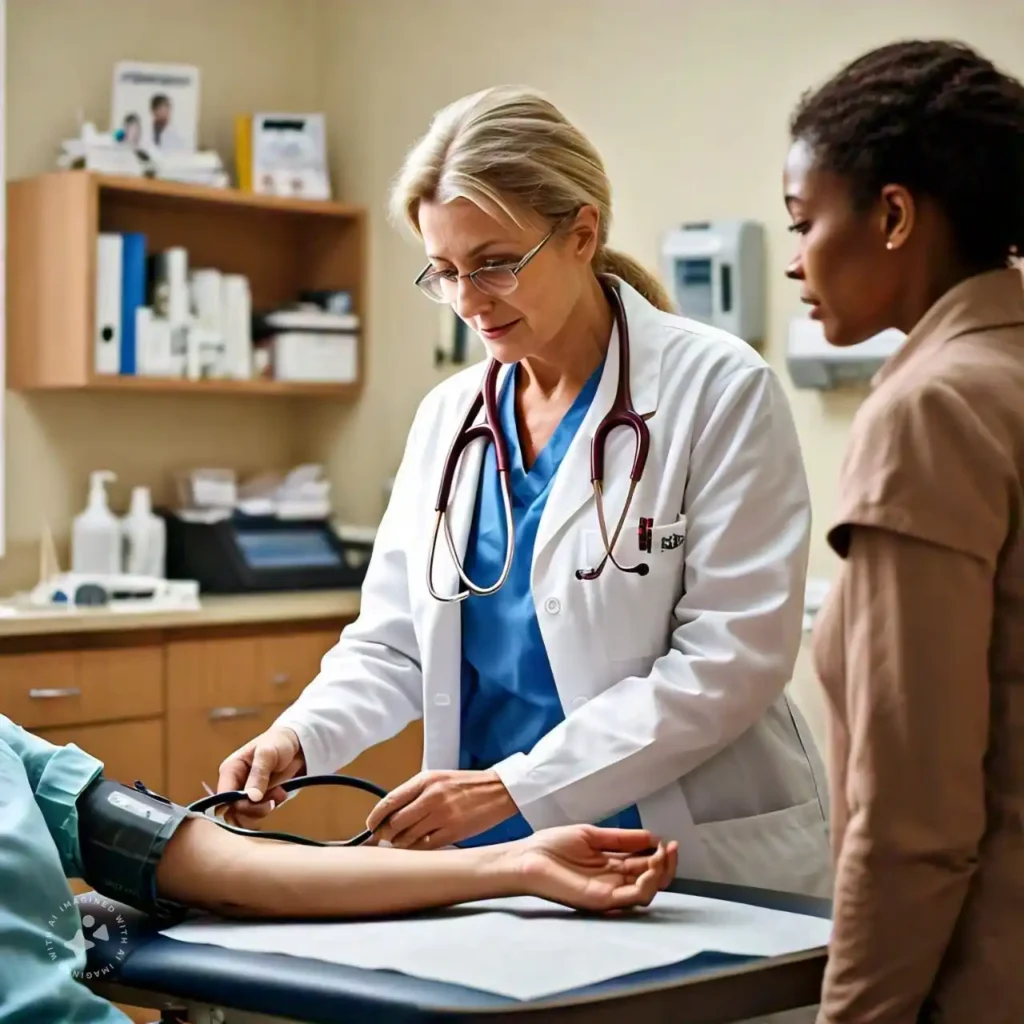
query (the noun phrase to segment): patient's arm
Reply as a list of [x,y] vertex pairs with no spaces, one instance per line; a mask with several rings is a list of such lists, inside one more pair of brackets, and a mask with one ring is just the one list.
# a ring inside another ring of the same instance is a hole
[[168,843],[155,873],[159,896],[228,916],[261,917],[341,917],[395,913],[500,896],[536,895],[592,912],[646,904],[675,877],[676,844],[661,845],[647,832],[576,826],[547,830],[519,842],[490,847],[422,852],[376,847],[320,847],[302,846],[236,835],[201,817],[183,821]]

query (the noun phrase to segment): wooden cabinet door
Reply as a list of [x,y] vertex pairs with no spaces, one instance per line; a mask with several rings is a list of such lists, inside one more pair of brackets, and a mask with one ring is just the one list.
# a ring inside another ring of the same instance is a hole
[[260,703],[256,669],[258,637],[173,641],[167,647],[167,737],[169,753],[168,789],[170,798],[186,805],[204,796],[203,782],[216,789],[220,764],[226,756],[265,729],[270,723],[270,715]]
[[37,735],[56,745],[75,744],[87,753],[103,762],[105,776],[131,786],[135,780],[142,780],[150,789],[163,794],[166,786],[163,724],[160,719],[153,719],[100,725],[70,726],[36,730]]
[[0,656],[0,712],[27,729],[36,730],[56,726],[157,716],[163,712],[163,658],[161,646],[149,646]]
[[[331,787],[323,786],[308,792],[300,792],[282,809],[273,813],[274,828],[285,828],[284,821],[294,821],[294,828],[316,838],[345,839],[353,837],[364,829],[367,816],[379,798],[345,787]],[[340,770],[340,774],[355,776],[377,784],[389,791],[419,772],[422,761],[422,725],[417,721],[391,739],[371,748]]]
[[241,637],[176,641],[167,644],[167,704],[170,712],[189,710],[223,708],[251,708],[261,703],[257,679],[257,656],[259,641],[258,637]]
[[271,704],[288,704],[294,701],[318,673],[323,656],[337,641],[340,635],[340,628],[336,630],[306,631],[267,636],[259,639],[257,653],[257,675],[262,701]]
[[272,720],[271,712],[257,705],[221,706],[211,708],[172,709],[167,716],[167,739],[169,752],[168,794],[173,801],[183,804],[191,803],[205,796],[204,783],[216,790],[220,764],[228,755],[267,728]]

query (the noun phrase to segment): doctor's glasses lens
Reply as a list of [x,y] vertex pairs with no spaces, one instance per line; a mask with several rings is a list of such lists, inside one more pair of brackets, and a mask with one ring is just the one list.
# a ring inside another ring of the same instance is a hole
[[[518,285],[517,275],[511,267],[485,267],[477,270],[467,276],[472,284],[483,294],[499,297],[511,294]],[[418,280],[417,284],[429,298],[438,302],[455,303],[458,298],[460,278],[452,272],[443,272],[430,274]]]

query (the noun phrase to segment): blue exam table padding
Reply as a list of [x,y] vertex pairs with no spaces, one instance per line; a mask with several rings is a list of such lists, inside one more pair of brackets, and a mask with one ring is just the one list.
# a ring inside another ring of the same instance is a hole
[[[292,956],[244,952],[165,939],[146,918],[124,907],[118,908],[128,921],[129,945],[116,977],[108,975],[93,987],[104,995],[112,982],[118,1000],[129,1001],[131,991],[165,998],[269,1015],[307,1024],[417,1024],[487,1020],[528,1012],[530,1019],[595,1022],[637,1012],[697,1024],[738,1019],[814,1003],[825,963],[825,950],[777,958],[750,958],[708,952],[673,965],[635,974],[541,1000],[522,1002],[489,993],[390,972],[366,970]],[[824,917],[832,912],[828,901],[757,889],[681,880],[672,884],[675,891]]]

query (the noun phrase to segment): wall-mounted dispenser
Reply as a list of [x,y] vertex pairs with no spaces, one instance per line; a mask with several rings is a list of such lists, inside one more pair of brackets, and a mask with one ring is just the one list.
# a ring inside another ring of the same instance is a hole
[[868,382],[881,367],[903,344],[906,335],[895,329],[886,330],[857,345],[842,347],[832,346],[826,341],[821,323],[805,316],[790,320],[787,344],[787,368],[795,387],[805,389],[830,390],[845,384]]
[[687,223],[665,235],[662,242],[662,272],[681,315],[727,330],[756,347],[763,342],[765,334],[765,233],[762,225],[752,220],[714,220],[703,222]]

